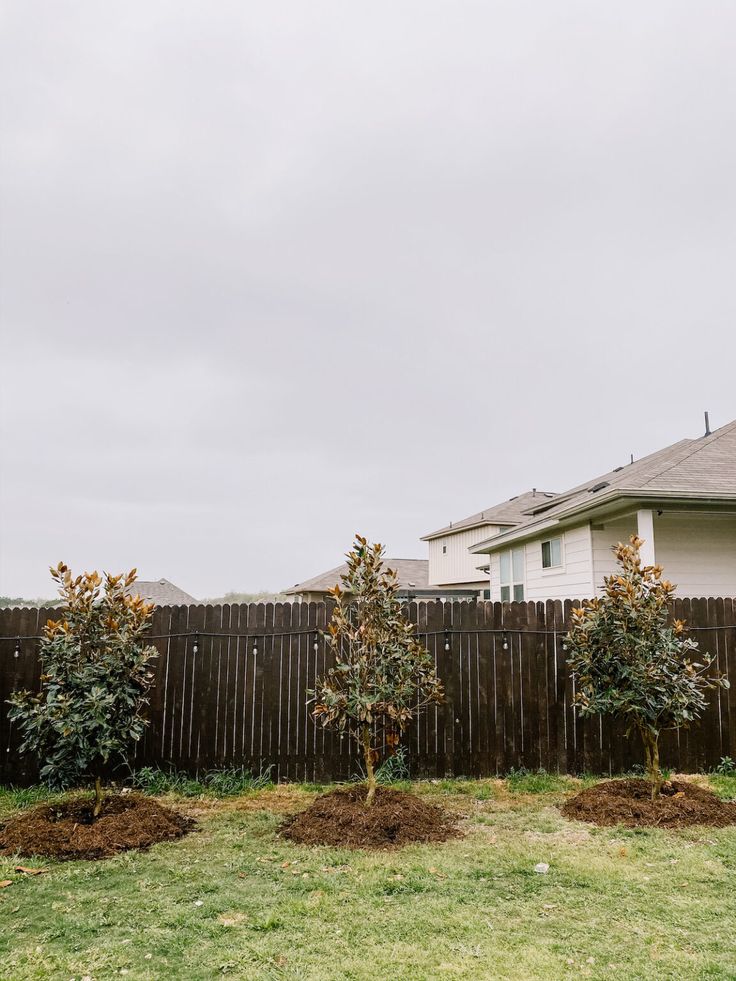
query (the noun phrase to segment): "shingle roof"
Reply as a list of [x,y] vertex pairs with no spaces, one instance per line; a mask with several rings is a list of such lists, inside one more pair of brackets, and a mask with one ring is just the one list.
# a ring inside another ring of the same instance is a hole
[[650,497],[658,494],[708,500],[721,497],[736,497],[736,420],[708,435],[695,439],[683,439],[628,465],[617,468],[560,494],[545,504],[541,503],[526,510],[520,523],[508,535],[515,534],[523,529],[562,515],[568,516],[598,500],[609,500],[619,495],[631,496],[638,493]]
[[514,525],[524,520],[525,512],[536,503],[547,503],[557,495],[552,492],[533,490],[521,494],[499,504],[494,505],[482,511],[423,536],[420,540],[425,541],[469,528],[479,526]]
[[[397,572],[399,584],[402,589],[413,588],[425,590],[428,586],[428,559],[415,559],[385,558],[384,562],[385,566]],[[341,578],[347,571],[347,564],[343,563],[339,566],[313,578],[297,584],[285,591],[286,595],[292,595],[309,592],[325,592],[341,582]]]
[[159,606],[180,605],[188,605],[197,604],[199,601],[164,578],[154,581],[137,580],[130,589],[130,593],[139,595],[148,602],[152,602]]

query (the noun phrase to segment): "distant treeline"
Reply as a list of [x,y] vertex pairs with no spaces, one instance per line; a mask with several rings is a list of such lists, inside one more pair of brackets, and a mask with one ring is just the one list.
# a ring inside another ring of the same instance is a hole
[[203,603],[214,605],[229,604],[254,603],[283,602],[287,601],[289,597],[282,593],[275,593],[264,591],[254,593],[238,592],[227,592],[222,596],[203,599]]
[[[254,593],[236,592],[232,591],[218,597],[207,598],[201,602],[213,605],[251,603],[284,602],[289,599],[285,594],[263,591]],[[60,601],[56,599],[42,598],[31,598],[0,596],[0,608],[25,607],[41,608],[58,606]]]
[[45,598],[36,598],[30,599],[19,597],[0,596],[0,608],[23,607],[32,607],[36,608],[43,607],[53,607],[58,605],[58,600]]

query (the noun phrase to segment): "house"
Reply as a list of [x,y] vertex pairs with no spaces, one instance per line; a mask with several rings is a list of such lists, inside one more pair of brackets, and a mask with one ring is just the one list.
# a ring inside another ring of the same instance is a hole
[[[449,597],[463,599],[475,594],[466,590],[449,588],[450,589],[430,588],[428,580],[429,561],[423,559],[384,558],[385,567],[396,570],[400,587],[399,596],[421,600],[442,599]],[[341,584],[341,577],[347,573],[347,564],[343,563],[329,571],[298,584],[284,591],[286,595],[298,602],[316,602],[326,600],[329,591],[337,584]]]
[[519,524],[524,520],[526,511],[536,504],[545,503],[555,495],[549,492],[540,492],[535,489],[517,496],[423,536],[421,540],[428,542],[429,583],[433,586],[463,588],[485,596],[488,591],[488,577],[478,556],[471,552],[472,547]]
[[139,595],[148,602],[152,602],[159,606],[186,605],[194,605],[200,602],[176,586],[165,578],[153,581],[137,580],[128,591],[135,595]]
[[600,591],[603,579],[616,568],[611,546],[635,533],[645,541],[641,553],[645,564],[661,564],[680,596],[736,596],[736,421],[696,439],[685,439],[641,459],[594,478],[563,493],[553,495],[525,494],[512,525],[497,519],[497,530],[467,519],[477,540],[468,544],[469,558],[457,555],[457,570],[468,570],[474,558],[484,557],[490,576],[490,599],[503,601],[512,600],[582,599]]

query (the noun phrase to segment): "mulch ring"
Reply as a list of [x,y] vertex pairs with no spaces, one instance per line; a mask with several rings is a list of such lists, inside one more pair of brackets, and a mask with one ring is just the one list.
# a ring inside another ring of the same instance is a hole
[[196,822],[144,796],[132,794],[106,797],[102,812],[96,821],[92,822],[92,801],[87,797],[57,804],[37,806],[7,821],[0,829],[0,853],[6,855],[44,856],[64,860],[105,858],[130,849],[145,849],[158,842],[178,839],[194,828]]
[[337,789],[319,797],[305,810],[286,820],[281,828],[281,836],[299,844],[376,849],[393,849],[410,843],[443,841],[459,835],[455,817],[414,795],[378,786],[372,807],[365,806],[367,787],[361,784]]
[[602,782],[568,799],[561,810],[565,817],[604,826],[612,826],[677,828],[701,825],[721,828],[736,823],[736,802],[723,801],[710,790],[694,783],[683,781],[669,781],[663,786],[659,799],[650,800],[650,782],[640,779],[625,779]]

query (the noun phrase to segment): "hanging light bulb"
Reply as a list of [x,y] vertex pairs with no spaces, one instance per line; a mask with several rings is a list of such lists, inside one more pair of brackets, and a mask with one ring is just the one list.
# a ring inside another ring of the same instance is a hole
[[192,645],[192,653],[196,657],[199,652],[199,634],[194,634],[194,642]]
[[448,653],[451,649],[451,647],[449,631],[446,629],[444,633],[444,650]]
[[503,650],[508,650],[508,642],[507,635],[504,631],[502,645]]
[[254,639],[252,652],[254,656],[258,654],[258,639],[256,636]]
[[19,636],[16,640],[13,655],[15,659],[18,659],[21,653],[21,641]]

